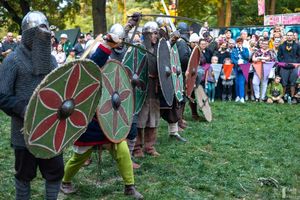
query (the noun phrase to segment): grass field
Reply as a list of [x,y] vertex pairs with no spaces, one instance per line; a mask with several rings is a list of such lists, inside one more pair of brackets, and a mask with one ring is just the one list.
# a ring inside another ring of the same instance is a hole
[[[212,106],[214,120],[210,123],[202,122],[192,122],[188,111],[185,115],[190,127],[183,134],[190,142],[182,143],[169,139],[167,132],[167,124],[162,121],[159,129],[157,149],[161,154],[159,158],[146,157],[142,159],[136,160],[143,167],[135,171],[135,178],[138,189],[146,199],[237,199],[300,199],[300,105],[267,105],[263,103],[250,103],[242,104],[215,102]],[[123,194],[123,185],[122,180],[119,176],[116,166],[109,153],[105,151],[103,156],[101,166],[97,165],[97,156],[93,153],[93,163],[89,166],[81,169],[73,181],[79,190],[76,194],[68,196],[60,194],[59,199],[71,200],[92,199],[128,199]],[[0,131],[1,135],[0,146],[0,199],[10,200],[14,198],[13,163],[13,152],[9,144],[10,120],[1,112],[0,117]],[[32,185],[32,199],[43,199],[43,183],[39,173]],[[64,155],[65,159],[69,158],[72,150],[68,149]]]

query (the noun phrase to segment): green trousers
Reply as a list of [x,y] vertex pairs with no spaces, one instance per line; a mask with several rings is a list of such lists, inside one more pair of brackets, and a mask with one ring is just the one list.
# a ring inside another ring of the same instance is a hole
[[[126,141],[122,141],[121,143],[116,144],[112,144],[110,149],[109,150],[114,159],[117,163],[118,168],[121,175],[126,186],[127,185],[133,185],[134,183],[134,177],[133,172],[132,163],[129,150]],[[82,154],[79,154],[74,152],[72,156],[67,162],[65,166],[65,170],[63,180],[63,182],[71,182],[72,179],[76,174],[82,166],[84,163],[90,156],[93,150],[92,151],[92,148]]]

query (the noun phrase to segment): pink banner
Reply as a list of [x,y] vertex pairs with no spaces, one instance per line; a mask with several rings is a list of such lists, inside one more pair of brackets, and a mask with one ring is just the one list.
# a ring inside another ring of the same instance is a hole
[[263,63],[263,71],[264,79],[268,78],[269,75],[271,70],[275,63],[276,62],[265,62],[267,63]]
[[258,0],[258,13],[259,17],[260,15],[264,15],[265,13],[265,0]]
[[239,65],[243,73],[244,78],[245,77],[247,83],[248,81],[249,71],[251,63],[244,63],[246,64],[241,64]]
[[300,13],[293,13],[289,14],[285,14],[271,15],[266,15],[264,18],[264,25],[276,25],[280,24],[287,25],[296,24],[300,24]]

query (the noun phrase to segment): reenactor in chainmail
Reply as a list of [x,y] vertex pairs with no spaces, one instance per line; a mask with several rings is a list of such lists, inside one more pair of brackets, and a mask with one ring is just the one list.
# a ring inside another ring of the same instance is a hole
[[11,142],[15,155],[15,178],[16,200],[29,200],[31,191],[30,184],[35,177],[38,166],[45,181],[45,199],[50,200],[57,199],[60,185],[64,172],[64,167],[62,154],[49,159],[43,159],[37,158],[29,152],[26,146],[22,132],[26,107],[35,89],[47,74],[57,67],[56,59],[51,54],[51,33],[49,29],[49,24],[44,14],[38,11],[31,11],[23,18],[22,25],[22,40],[14,52],[13,52],[6,57],[0,70],[0,109],[11,117]]
[[[156,22],[150,21],[145,24],[142,30],[143,38],[143,44],[147,50],[154,54],[152,55],[148,53],[146,54],[147,58],[146,63],[148,70],[148,78],[149,76],[148,84],[148,88],[145,101],[140,112],[139,111],[137,124],[138,132],[137,139],[134,150],[134,157],[144,157],[144,152],[150,155],[155,157],[160,155],[156,150],[154,146],[156,142],[157,128],[159,124],[160,116],[160,103],[158,91],[159,84],[157,64],[157,59],[155,55],[157,55],[158,41],[158,26]],[[144,141],[144,150],[143,145],[142,141]]]

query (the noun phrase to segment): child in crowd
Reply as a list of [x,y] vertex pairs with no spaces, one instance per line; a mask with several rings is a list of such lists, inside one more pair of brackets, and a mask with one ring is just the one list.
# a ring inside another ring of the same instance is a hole
[[[205,83],[205,89],[207,96],[208,94],[209,102],[214,102],[215,94],[215,84],[216,82],[212,66],[210,66],[207,71],[207,73]],[[216,56],[212,56],[211,61],[212,64],[217,64],[218,62],[218,57]]]
[[267,103],[271,103],[270,104],[274,102],[279,102],[277,103],[283,104],[284,102],[283,98],[282,100],[283,94],[283,87],[281,83],[280,84],[281,77],[277,75],[272,83],[269,84],[267,88]]
[[72,48],[69,54],[69,55],[66,60],[66,63],[73,61],[76,59],[75,54],[75,50],[76,49]]
[[234,70],[232,70],[230,75],[227,80],[224,71],[224,65],[228,65],[232,64],[232,62],[230,58],[225,58],[223,68],[221,72],[222,86],[222,101],[225,101],[228,97],[228,101],[231,101],[232,99],[232,87],[234,82],[235,76]]

